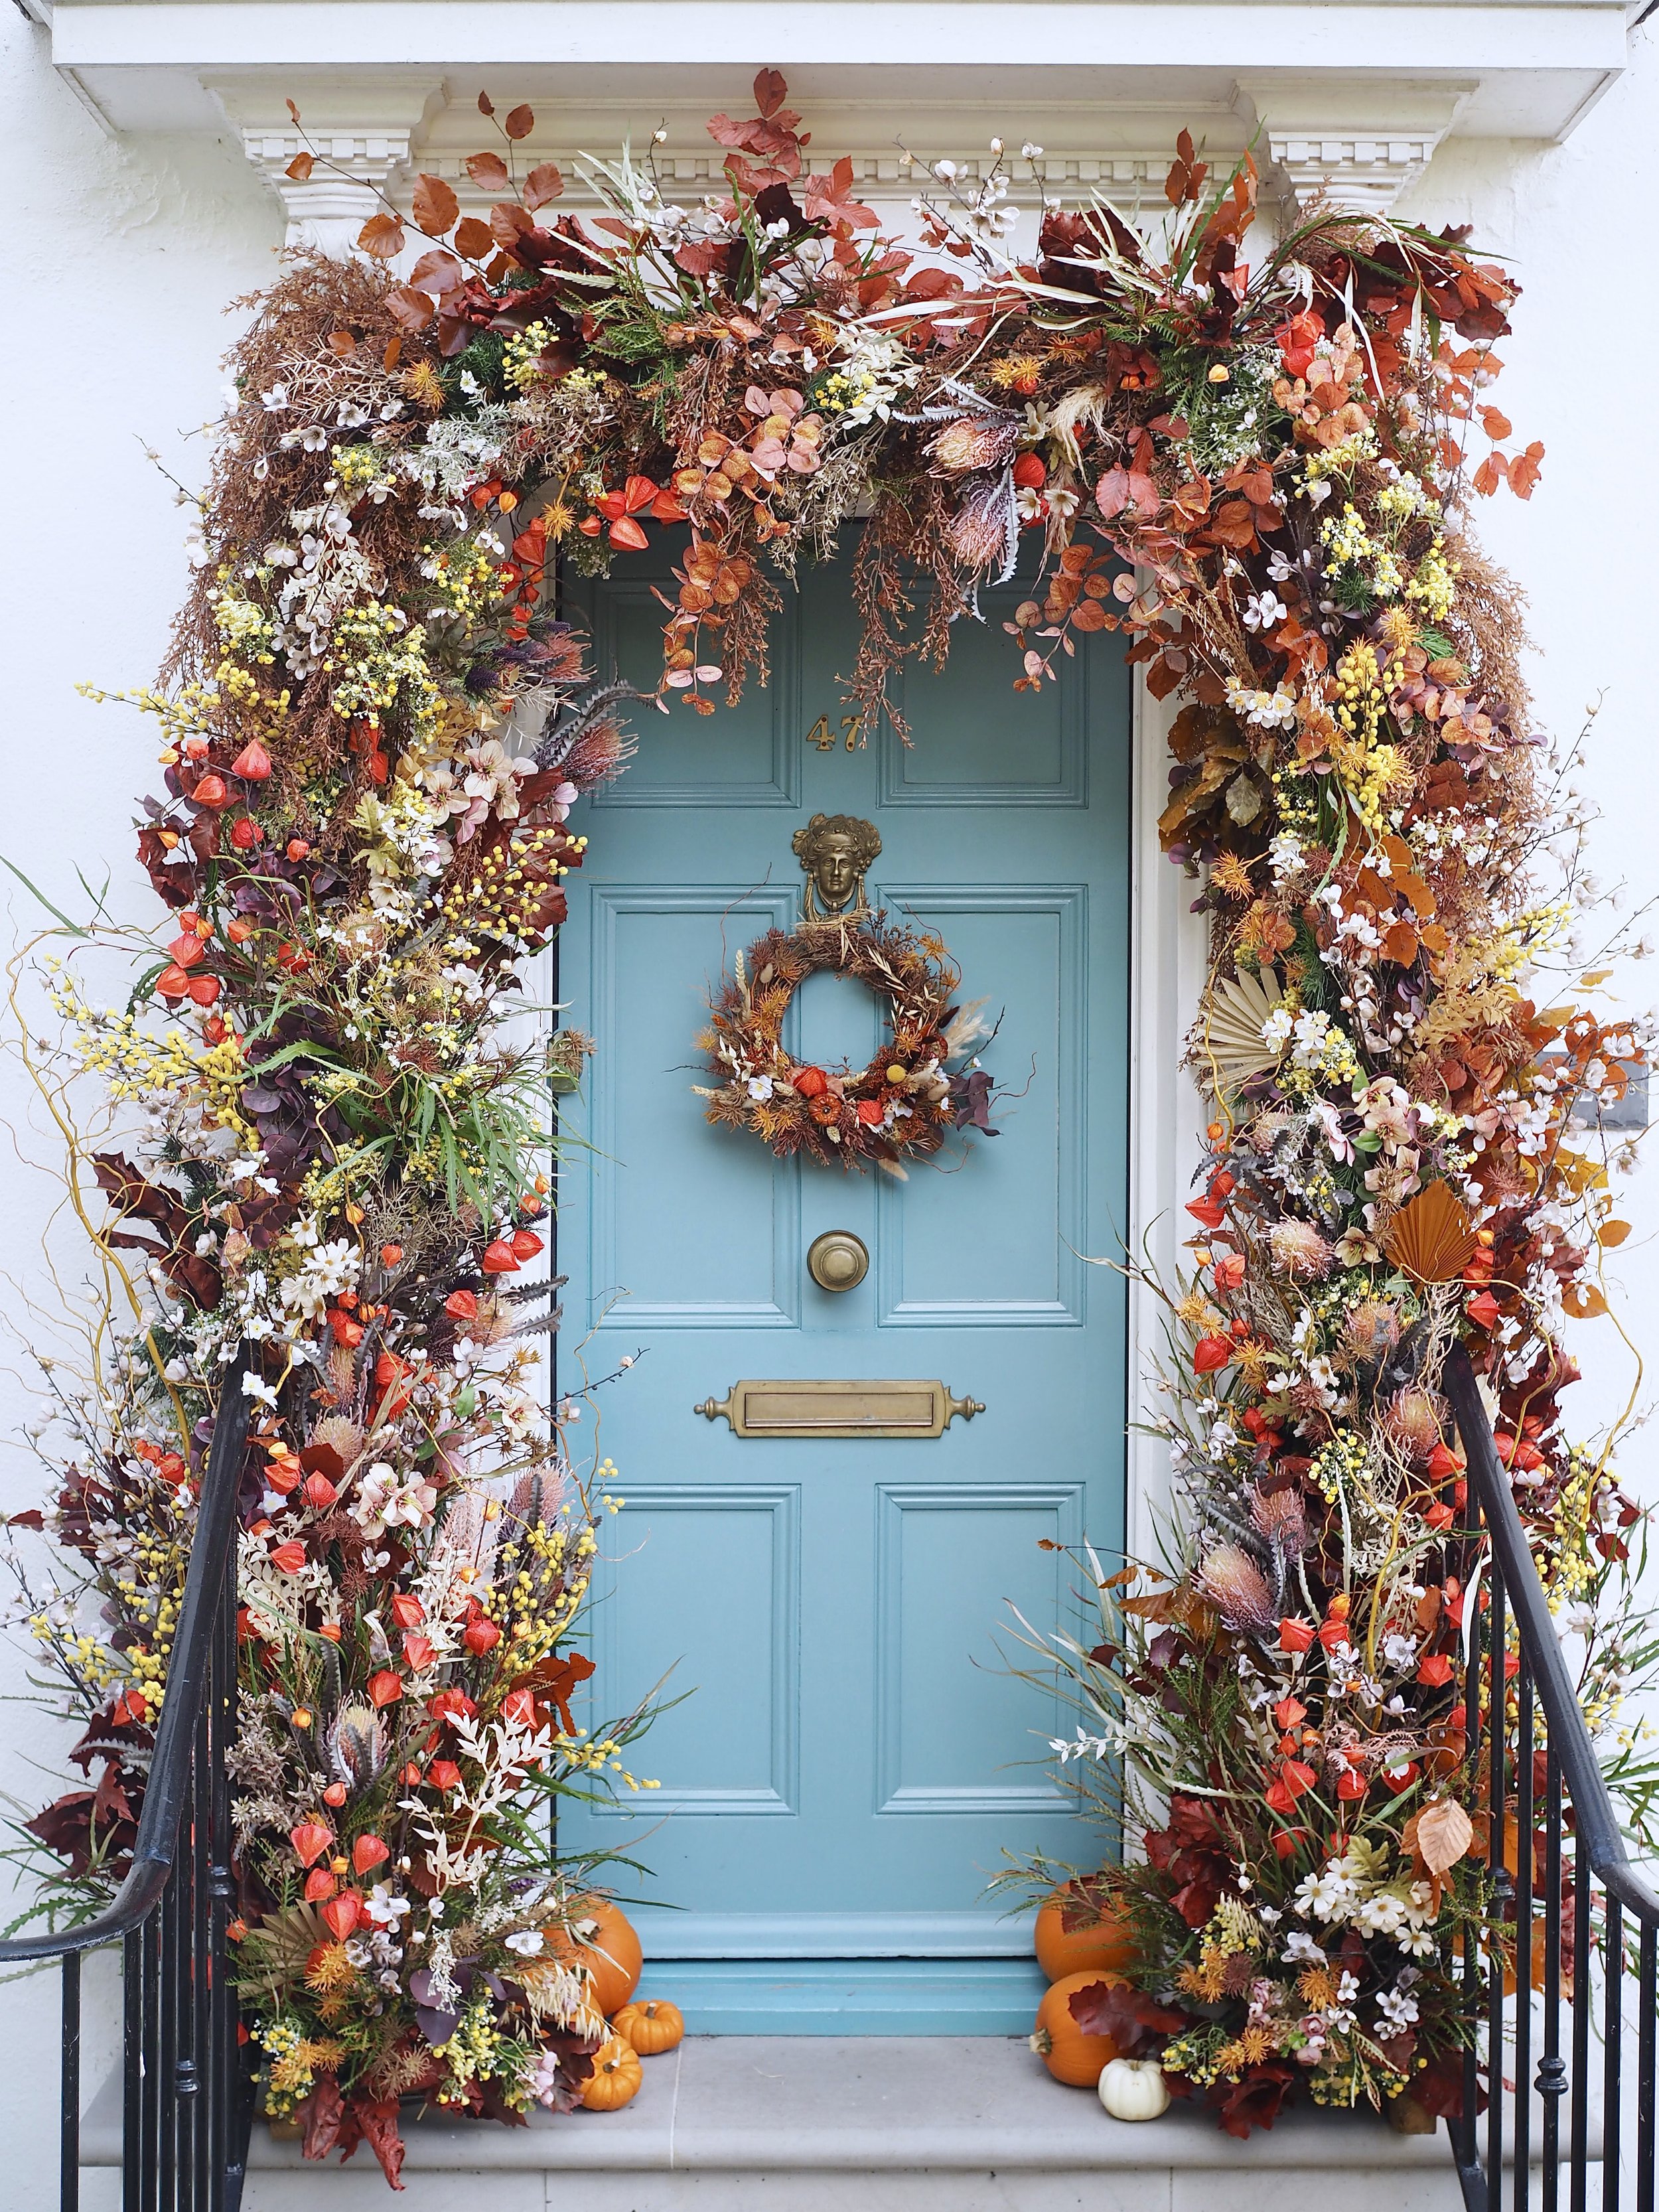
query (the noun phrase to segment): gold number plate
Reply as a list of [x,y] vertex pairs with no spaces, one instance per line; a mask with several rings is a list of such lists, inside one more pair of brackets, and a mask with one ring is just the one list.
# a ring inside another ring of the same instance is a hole
[[740,1380],[723,1401],[709,1398],[692,1409],[712,1421],[725,1416],[738,1437],[808,1437],[939,1438],[953,1418],[969,1419],[986,1408],[972,1398],[957,1399],[938,1380]]

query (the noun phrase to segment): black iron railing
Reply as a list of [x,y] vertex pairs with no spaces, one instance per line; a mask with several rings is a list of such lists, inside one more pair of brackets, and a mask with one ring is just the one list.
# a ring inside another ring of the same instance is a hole
[[1462,2114],[1450,2131],[1468,2212],[1497,2212],[1507,2192],[1516,2212],[1527,2212],[1535,2187],[1543,2211],[1656,2212],[1656,2033],[1659,2028],[1659,1899],[1633,1871],[1468,1355],[1456,1349],[1445,1376],[1468,1468],[1470,1505],[1488,1536],[1484,1601],[1468,1606],[1465,1708],[1480,1804],[1472,1806],[1498,1927],[1484,1951],[1471,1942],[1462,1958],[1472,2040],[1466,2057]]
[[94,1919],[63,1931],[0,1942],[0,1964],[61,1962],[62,2086],[59,2203],[63,2212],[79,2212],[81,2166],[81,1966],[88,1953],[119,1942],[123,1954],[123,2212],[237,2212],[251,2121],[250,2078],[239,2046],[237,2008],[228,1964],[227,1930],[234,1897],[228,1753],[236,1726],[236,1504],[250,1414],[240,1358],[228,1369],[202,1487],[191,1553],[130,1869],[112,1903]]

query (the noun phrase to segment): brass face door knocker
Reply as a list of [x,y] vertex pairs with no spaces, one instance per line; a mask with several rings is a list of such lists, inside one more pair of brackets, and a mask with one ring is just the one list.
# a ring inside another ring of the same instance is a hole
[[793,835],[792,848],[805,872],[801,918],[803,924],[840,919],[863,923],[871,915],[865,888],[865,875],[882,850],[882,841],[872,823],[847,815],[826,816],[820,813]]
[[[960,972],[938,934],[895,925],[867,902],[864,878],[883,847],[875,825],[857,817],[817,815],[794,834],[791,845],[805,874],[800,919],[793,931],[773,929],[742,954],[710,1004],[710,1024],[697,1041],[708,1057],[710,1083],[696,1085],[710,1121],[757,1133],[780,1158],[799,1153],[862,1171],[872,1164],[902,1177],[904,1160],[936,1153],[948,1129],[971,1127],[990,1137],[991,1078],[970,1054],[975,1042],[988,1035],[980,1001],[957,1007]],[[784,1048],[781,1033],[793,993],[806,975],[826,969],[864,981],[889,1004],[890,1035],[862,1072],[798,1063]]]

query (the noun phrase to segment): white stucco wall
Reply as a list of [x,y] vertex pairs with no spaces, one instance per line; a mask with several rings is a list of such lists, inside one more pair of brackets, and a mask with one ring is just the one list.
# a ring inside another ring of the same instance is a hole
[[[8,343],[0,370],[7,501],[1,548],[6,690],[0,849],[73,913],[77,863],[94,883],[109,871],[114,908],[148,917],[150,895],[131,857],[133,801],[155,775],[150,734],[129,711],[82,701],[76,683],[135,684],[153,673],[185,579],[184,517],[142,450],[150,444],[186,482],[199,476],[203,447],[181,435],[216,410],[226,301],[268,276],[283,216],[231,136],[110,140],[46,64],[44,33],[11,8],[0,9],[0,204],[5,208]],[[1659,520],[1645,481],[1653,447],[1644,363],[1659,348],[1659,301],[1637,264],[1646,187],[1659,168],[1659,54],[1649,31],[1634,39],[1632,67],[1564,147],[1487,140],[1446,144],[1401,212],[1473,222],[1480,242],[1511,258],[1526,288],[1499,398],[1524,441],[1541,436],[1548,449],[1542,486],[1526,507],[1501,495],[1480,516],[1488,544],[1533,592],[1538,700],[1547,725],[1571,733],[1598,691],[1606,697],[1583,784],[1605,810],[1594,843],[1601,875],[1627,878],[1638,901],[1659,890],[1659,781],[1649,750]],[[0,2212],[48,2203],[50,2136],[40,2121],[55,2096],[56,1992],[38,1982],[0,1990]],[[0,1059],[0,1112],[17,1143],[0,1143],[0,1273],[40,1293],[45,1277],[40,1248],[57,1195],[14,1059]],[[1636,1234],[1616,1257],[1625,1328],[1638,1349],[1659,1349],[1659,1173],[1649,1167],[1630,1195]],[[4,1790],[33,1808],[67,1741],[43,1716],[12,1705],[0,1719]],[[1586,1428],[1617,1412],[1633,1385],[1632,1357],[1607,1322],[1579,1326],[1573,1341],[1589,1375],[1573,1411]],[[0,1348],[0,1440],[29,1418],[31,1380],[14,1352]],[[33,1503],[38,1477],[27,1455],[0,1442],[0,1504]],[[1631,1486],[1659,1497],[1640,1437],[1621,1463]],[[0,908],[17,928],[34,925],[32,901],[6,878]],[[1659,994],[1658,965],[1619,979],[1636,1006]],[[0,1687],[24,1687],[20,1658],[0,1655]]]

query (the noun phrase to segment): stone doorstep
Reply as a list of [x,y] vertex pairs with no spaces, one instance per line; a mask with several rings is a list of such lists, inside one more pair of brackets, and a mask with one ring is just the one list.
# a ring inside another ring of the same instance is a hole
[[[1158,2122],[1137,2126],[1112,2121],[1092,2094],[1057,2085],[1017,2039],[985,2038],[690,2037],[675,2052],[647,2061],[641,2094],[617,2114],[535,2115],[525,2129],[421,2120],[408,2126],[405,2212],[528,2212],[568,2205],[573,2212],[678,2212],[678,2207],[769,2206],[792,2212],[1456,2212],[1462,2202],[1445,2134],[1401,2137],[1372,2116],[1297,2111],[1243,2144],[1218,2132],[1208,2113],[1177,2102]],[[246,2212],[337,2212],[391,2203],[366,2148],[346,2166],[304,2164],[296,2143],[276,2142],[261,2125],[252,2142]],[[87,2119],[82,2156],[89,2167],[119,2163],[119,2078],[106,2084]]]

